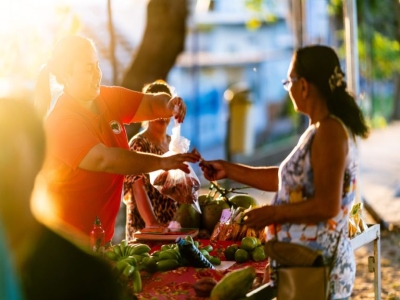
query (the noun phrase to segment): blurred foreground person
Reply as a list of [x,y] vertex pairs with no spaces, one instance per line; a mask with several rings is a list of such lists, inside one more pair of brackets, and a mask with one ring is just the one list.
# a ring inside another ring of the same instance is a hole
[[48,152],[41,176],[50,196],[48,203],[35,204],[41,219],[55,228],[68,228],[73,236],[80,234],[88,236],[98,215],[105,233],[105,241],[108,245],[113,237],[116,219],[122,200],[124,175],[146,173],[157,170],[180,169],[188,173],[189,169],[185,162],[197,162],[199,158],[196,154],[186,153],[163,157],[153,154],[130,151],[124,124],[173,117],[179,122],[183,122],[186,112],[186,105],[180,97],[172,97],[165,93],[146,94],[115,86],[100,86],[102,76],[97,53],[92,41],[84,37],[72,35],[64,37],[55,44],[52,56],[40,73],[36,87],[35,101],[40,112],[44,115],[50,103],[50,74],[54,75],[56,79],[63,87],[63,92],[45,119],[45,127]]
[[[127,207],[126,220],[126,237],[129,241],[134,239],[134,232],[145,227],[157,227],[168,226],[169,222],[173,219],[178,207],[178,203],[170,198],[161,194],[150,182],[148,174],[143,174],[139,175],[128,175],[125,177],[124,190],[124,201]],[[162,118],[147,122],[146,127],[143,131],[137,134],[129,141],[130,150],[135,151],[162,155],[169,150],[169,144],[171,140],[171,136],[167,134],[167,129],[170,122],[170,118]],[[172,91],[168,84],[162,80],[158,80],[145,86],[142,91],[145,93],[154,93],[164,92],[172,97]]]
[[99,258],[87,253],[59,235],[39,223],[32,214],[30,208],[30,201],[36,175],[41,168],[45,152],[45,138],[41,121],[34,112],[33,105],[26,101],[0,99],[0,228],[3,232],[4,240],[0,240],[0,244],[6,245],[9,253],[1,256],[2,261],[12,265],[13,269],[4,277],[1,270],[4,266],[2,262],[0,269],[0,285],[5,280],[11,281],[13,277],[13,271],[20,276],[14,276],[13,293],[4,294],[3,286],[0,286],[0,293],[1,299],[13,300],[18,299],[56,300],[63,299],[67,300],[76,299],[121,299],[122,294],[108,264]]
[[[245,225],[259,230],[269,225],[268,238],[276,238],[280,241],[305,245],[315,250],[320,250],[326,262],[335,262],[330,276],[331,284],[330,299],[349,299],[352,292],[356,271],[354,254],[348,236],[348,227],[349,213],[355,196],[357,177],[357,164],[356,137],[367,138],[369,131],[363,116],[353,97],[348,92],[338,57],[332,48],[320,45],[315,45],[298,49],[294,54],[288,72],[288,78],[283,83],[291,98],[296,111],[309,116],[310,124],[291,153],[278,167],[254,167],[236,164],[220,160],[212,161],[204,161],[200,163],[205,177],[209,180],[228,178],[261,190],[277,192],[272,204],[250,210],[244,215]],[[338,239],[339,241],[336,257],[333,257]]]

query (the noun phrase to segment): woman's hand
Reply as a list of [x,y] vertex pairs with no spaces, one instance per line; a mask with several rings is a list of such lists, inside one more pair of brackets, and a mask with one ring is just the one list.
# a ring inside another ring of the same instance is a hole
[[167,105],[167,107],[171,110],[172,110],[174,118],[180,123],[183,123],[186,113],[187,107],[186,109],[186,105],[183,100],[183,99],[177,96],[175,96],[171,98]]
[[193,163],[200,161],[200,156],[196,153],[185,153],[181,154],[177,154],[169,156],[163,157],[161,162],[162,166],[161,169],[166,171],[172,169],[179,169],[186,173],[190,173],[189,165],[188,165],[184,162],[188,162]]
[[274,222],[274,207],[269,205],[265,205],[267,206],[264,206],[252,209],[244,213],[243,221],[246,226],[252,228],[256,230],[258,230],[262,229],[271,224]]
[[203,172],[205,178],[210,181],[219,180],[227,177],[227,173],[224,166],[224,162],[221,160],[210,161],[200,160],[199,166]]
[[143,176],[139,177],[141,178],[136,179],[132,185],[132,189],[137,208],[140,215],[145,223],[145,227],[154,226],[159,225],[156,217],[154,213],[154,210],[145,188],[145,184]]

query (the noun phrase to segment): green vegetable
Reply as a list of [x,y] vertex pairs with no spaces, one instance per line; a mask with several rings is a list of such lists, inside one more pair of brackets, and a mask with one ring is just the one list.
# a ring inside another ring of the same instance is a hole
[[213,300],[218,300],[237,299],[245,296],[250,290],[252,286],[254,279],[256,275],[255,267],[249,266],[244,268],[236,270],[226,274],[215,286],[211,292],[210,299]]

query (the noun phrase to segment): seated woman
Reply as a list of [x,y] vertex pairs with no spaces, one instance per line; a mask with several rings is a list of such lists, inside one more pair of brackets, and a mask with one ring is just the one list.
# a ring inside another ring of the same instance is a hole
[[[126,205],[126,239],[131,241],[134,237],[134,232],[145,227],[150,227],[167,226],[174,216],[179,204],[168,197],[163,195],[150,183],[148,174],[143,174],[139,175],[126,175],[124,185],[124,202]],[[140,152],[151,153],[161,155],[168,151],[171,138],[167,133],[167,129],[170,122],[170,118],[162,118],[151,121],[145,123],[145,130],[137,134],[130,140],[129,145],[131,150]],[[167,93],[170,97],[172,94],[171,89],[164,80],[158,80],[145,86],[142,91],[148,94]]]

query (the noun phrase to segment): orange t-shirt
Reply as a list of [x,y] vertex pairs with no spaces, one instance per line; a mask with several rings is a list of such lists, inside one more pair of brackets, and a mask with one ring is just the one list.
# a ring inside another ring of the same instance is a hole
[[47,139],[47,158],[43,171],[47,184],[51,208],[57,218],[85,234],[89,235],[96,217],[99,216],[106,236],[106,241],[110,241],[113,237],[116,218],[121,201],[124,176],[110,173],[88,171],[78,167],[81,161],[94,146],[101,143],[108,147],[117,147],[129,150],[126,132],[123,125],[131,122],[142,100],[143,94],[120,87],[107,87],[101,86],[100,94],[95,100],[99,111],[98,115],[92,113],[81,106],[65,93],[60,96],[55,106],[45,121],[45,127]]

